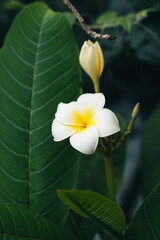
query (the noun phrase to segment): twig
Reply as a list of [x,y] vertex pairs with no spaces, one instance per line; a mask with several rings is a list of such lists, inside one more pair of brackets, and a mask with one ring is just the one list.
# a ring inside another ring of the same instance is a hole
[[127,129],[123,135],[120,140],[116,145],[116,146],[113,147],[112,151],[114,151],[118,149],[126,140],[128,136],[129,135],[131,134],[133,127],[134,124],[137,117],[139,113],[140,105],[140,103],[137,103],[134,108],[132,112],[131,119],[127,128]]
[[97,33],[89,28],[85,23],[84,19],[83,18],[73,5],[71,4],[69,0],[63,0],[63,1],[73,13],[77,18],[79,22],[82,27],[83,30],[90,36],[95,39],[99,39],[106,40],[104,39],[108,40],[112,40],[116,39],[116,37],[112,35],[106,34],[101,34]]

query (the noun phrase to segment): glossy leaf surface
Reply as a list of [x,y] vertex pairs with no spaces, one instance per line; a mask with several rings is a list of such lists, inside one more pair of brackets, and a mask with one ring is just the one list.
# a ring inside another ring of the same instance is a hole
[[138,210],[128,228],[124,237],[125,240],[140,240],[144,239],[147,240],[151,240],[160,239],[160,203],[160,183],[153,191],[144,201]]
[[160,105],[159,105],[145,124],[142,139],[142,148],[141,152],[142,164],[142,170],[143,176],[142,174],[143,192],[146,197],[149,193],[151,193],[154,188],[160,181],[160,158],[159,160],[160,152],[159,142],[160,130],[160,124],[159,126],[160,120]]
[[117,204],[103,196],[97,193],[92,191],[82,190],[58,190],[58,195],[62,201],[74,211],[84,217],[89,218],[93,220],[99,224],[108,231],[115,235],[117,237],[121,239],[125,224],[125,217],[122,210]]
[[62,228],[58,227],[54,224],[46,219],[42,217],[37,215],[28,208],[16,205],[17,204],[9,203],[0,203],[0,211],[1,215],[0,220],[0,239],[10,240],[13,239],[17,240],[20,239],[34,239],[39,240],[37,239],[64,240],[76,240],[76,237],[75,237]]
[[56,189],[61,188],[74,188],[76,184],[78,167],[78,153],[70,147],[68,140],[57,143],[53,142],[51,134],[51,125],[59,102],[70,102],[77,98],[81,91],[80,86],[81,73],[78,58],[79,53],[75,39],[71,28],[66,18],[63,14],[54,12],[44,4],[40,3],[36,3],[28,6],[17,15],[5,40],[4,45],[0,52],[0,154],[0,197],[1,201],[8,201],[24,205],[29,206],[38,213],[57,223],[63,223],[67,215],[68,210],[60,201],[57,196]]

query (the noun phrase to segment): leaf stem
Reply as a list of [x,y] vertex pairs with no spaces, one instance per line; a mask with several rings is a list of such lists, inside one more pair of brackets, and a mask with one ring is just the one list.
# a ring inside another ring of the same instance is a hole
[[108,196],[112,201],[116,202],[115,191],[114,176],[113,170],[112,155],[108,155],[110,156],[106,156],[105,155],[104,160],[106,175],[106,180],[107,188]]

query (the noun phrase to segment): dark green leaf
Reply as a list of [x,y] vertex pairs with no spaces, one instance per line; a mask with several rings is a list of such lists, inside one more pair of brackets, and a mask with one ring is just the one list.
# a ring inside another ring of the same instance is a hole
[[79,53],[75,38],[71,29],[70,25],[63,14],[54,12],[48,8],[45,4],[37,3],[27,7],[21,12],[17,16],[7,36],[3,47],[0,52],[0,154],[0,197],[1,201],[9,201],[32,207],[36,212],[50,219],[57,223],[63,223],[68,213],[68,209],[61,203],[57,196],[56,189],[61,188],[74,188],[76,184],[78,167],[78,152],[71,148],[67,140],[59,143],[54,143],[51,134],[51,124],[59,102],[69,102],[76,98],[81,93],[80,84],[81,73],[78,58]]
[[58,190],[58,195],[62,201],[74,211],[84,217],[89,218],[93,220],[99,224],[108,231],[115,235],[116,237],[121,238],[121,236],[123,232],[125,224],[125,217],[122,210],[117,204],[101,195],[97,193],[92,191],[80,190]]
[[143,191],[145,196],[147,196],[160,181],[160,149],[159,145],[160,129],[160,124],[159,126],[160,120],[160,104],[146,123],[144,127],[144,130],[142,140],[142,148],[141,152],[142,164],[143,177],[142,175],[143,185]]
[[39,240],[37,239],[52,240],[76,240],[76,237],[75,237],[62,228],[59,227],[54,224],[46,219],[42,217],[37,215],[28,208],[20,206],[16,204],[10,203],[0,203],[0,239],[10,240],[13,239],[17,240],[22,239],[34,239]]
[[160,183],[153,191],[144,201],[138,210],[134,217],[125,234],[124,239],[125,240],[156,240],[160,239]]

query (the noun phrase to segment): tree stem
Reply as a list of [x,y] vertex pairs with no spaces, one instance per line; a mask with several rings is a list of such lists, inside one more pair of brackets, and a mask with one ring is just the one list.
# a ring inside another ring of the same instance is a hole
[[104,159],[105,166],[106,176],[106,182],[107,186],[108,196],[112,201],[116,202],[115,192],[114,177],[113,170],[112,157],[111,155],[109,156],[105,156]]

